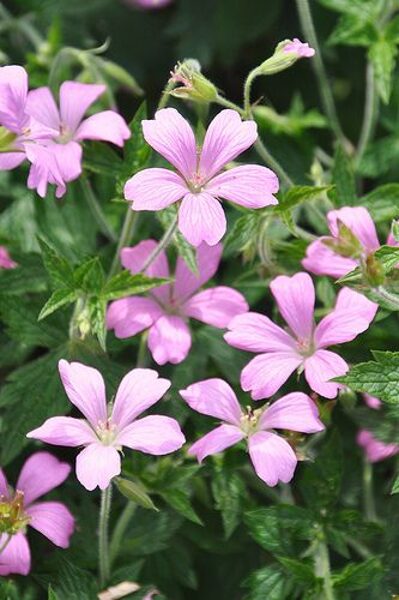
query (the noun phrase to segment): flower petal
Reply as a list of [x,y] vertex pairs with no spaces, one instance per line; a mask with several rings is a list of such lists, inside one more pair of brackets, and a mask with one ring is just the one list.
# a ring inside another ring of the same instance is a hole
[[24,152],[19,152],[15,152],[5,153],[0,153],[0,170],[11,170],[17,167],[22,164],[26,157]]
[[46,147],[54,154],[62,179],[66,182],[73,181],[81,175],[82,171],[82,148],[76,141],[71,141],[65,144],[52,144]]
[[131,422],[140,414],[159,401],[170,387],[171,383],[168,379],[159,378],[157,371],[151,369],[137,368],[132,370],[124,376],[118,388],[112,412],[112,420],[119,428],[123,428]]
[[305,359],[304,367],[305,377],[311,389],[318,393],[322,396],[328,398],[335,398],[340,388],[342,388],[342,384],[331,382],[329,380],[345,374],[349,368],[346,362],[337,354],[327,350],[320,349],[310,357]]
[[198,289],[213,277],[217,272],[220,262],[223,250],[222,244],[219,243],[212,246],[202,242],[196,249],[196,258],[198,270],[198,276],[191,271],[182,257],[178,255],[175,276],[175,281],[173,285],[173,295],[180,303],[187,299]]
[[115,336],[121,339],[127,338],[135,335],[148,328],[155,323],[158,318],[163,314],[162,310],[158,303],[149,298],[131,296],[114,301],[109,306],[107,312],[107,328],[114,330]]
[[278,200],[272,195],[279,190],[279,182],[277,177],[274,172],[267,168],[259,165],[242,165],[234,168],[229,169],[210,180],[205,189],[212,195],[235,203],[246,207],[255,209],[278,204]]
[[30,525],[45,536],[57,546],[63,548],[68,548],[70,538],[74,530],[75,519],[65,505],[59,502],[42,502],[31,505],[28,510],[28,513],[31,518]]
[[302,363],[302,357],[292,352],[276,352],[274,353],[260,354],[250,361],[243,370],[241,374],[241,385],[244,391],[250,391],[253,399],[258,400],[272,396],[285,382],[288,378]]
[[187,193],[188,189],[183,179],[177,174],[167,169],[161,168],[148,168],[137,173],[126,182],[124,189],[124,195],[126,199],[133,202],[132,209],[138,211],[146,210],[149,211],[155,211],[163,209],[182,198]]
[[314,433],[326,429],[319,418],[319,412],[317,407],[310,397],[301,392],[294,392],[284,396],[266,408],[261,417],[260,422],[261,429],[285,429],[305,433]]
[[123,147],[125,140],[129,139],[131,135],[129,128],[121,115],[114,111],[110,110],[106,110],[95,114],[89,117],[82,122],[78,128],[74,137],[75,141],[90,140],[97,140],[110,142],[118,146]]
[[179,209],[178,225],[181,232],[188,242],[194,246],[199,246],[203,241],[212,246],[218,243],[224,235],[226,231],[226,218],[222,207],[219,201],[209,194],[204,192],[194,194],[190,193],[185,195]]
[[289,443],[279,436],[270,432],[260,431],[249,437],[248,445],[250,457],[257,475],[268,485],[272,487],[276,485],[279,481],[286,483],[290,482],[293,477],[297,463],[297,459],[295,454]]
[[106,87],[101,84],[90,84],[73,81],[64,81],[60,88],[60,111],[61,121],[67,128],[70,132],[74,133],[78,127],[86,111],[105,91]]
[[235,289],[224,286],[218,286],[216,287],[207,289],[199,292],[190,298],[182,308],[186,316],[191,317],[218,328],[226,328],[233,317],[247,312],[249,307],[243,295]]
[[33,439],[37,439],[49,444],[58,445],[69,447],[73,447],[85,445],[91,443],[97,439],[95,433],[86,420],[72,417],[51,417],[44,422],[41,426],[27,433],[26,437]]
[[[159,243],[154,240],[148,239],[140,242],[132,247],[121,248],[121,262],[124,267],[129,270],[133,275],[141,272],[146,260],[157,247]],[[161,251],[157,257],[144,272],[150,277],[161,278],[169,278],[169,269],[167,256],[165,252]],[[171,286],[168,284],[152,289],[150,293],[163,301],[163,302],[168,303],[170,299]]]
[[181,448],[185,442],[185,438],[181,430],[178,422],[174,419],[166,416],[156,415],[151,415],[135,421],[123,429],[119,434],[116,441],[123,446],[149,454],[154,455],[165,455],[175,451]]
[[213,416],[228,423],[239,426],[242,413],[240,405],[234,392],[230,385],[223,380],[218,378],[212,378],[189,385],[186,389],[178,391],[192,409],[198,412],[206,415]]
[[307,270],[316,275],[325,275],[336,278],[339,278],[347,274],[358,266],[358,262],[353,259],[341,256],[335,252],[323,242],[333,238],[323,237],[310,244],[307,248],[305,257],[301,262],[302,266]]
[[21,128],[24,126],[26,118],[25,108],[28,89],[28,76],[26,70],[22,67],[15,65],[0,67],[0,119],[3,126],[17,134],[21,133]]
[[201,153],[199,170],[201,174],[209,179],[217,173],[229,162],[233,160],[240,154],[249,148],[257,140],[257,124],[253,121],[243,121],[237,111],[229,109],[224,109],[213,119],[208,128],[205,137]]
[[69,363],[63,359],[59,361],[59,373],[66,393],[69,399],[80,411],[95,428],[99,422],[105,422],[107,418],[107,411],[105,389],[105,384],[102,376],[96,369],[77,362]]
[[162,365],[168,362],[175,364],[182,362],[187,356],[191,346],[191,335],[189,327],[181,317],[172,315],[164,314],[151,327],[149,331],[148,342],[148,346],[156,363]]
[[106,489],[109,485],[113,477],[119,475],[121,471],[121,460],[118,451],[112,446],[107,446],[100,443],[93,443],[88,446],[78,454],[76,461],[76,474],[79,481],[86,489],[90,491],[94,490],[97,486],[102,490]]
[[374,410],[378,410],[381,408],[382,404],[381,400],[375,397],[368,394],[363,394],[363,398],[365,402],[368,407]]
[[[0,554],[0,576],[6,576],[12,574],[26,575],[30,572],[31,564],[31,557],[28,542],[26,537],[23,533],[19,532],[12,536],[11,540]],[[0,547],[4,544],[7,538],[6,534],[0,534]]]
[[0,471],[0,497],[3,496],[8,499],[9,494],[8,483],[5,474],[1,468]]
[[339,231],[339,221],[341,221],[359,240],[367,252],[377,249],[380,245],[377,235],[374,223],[368,211],[365,207],[360,206],[358,207],[344,207],[338,210],[330,211],[327,215],[328,224],[331,232],[334,237],[338,237]]
[[247,312],[233,318],[228,325],[229,331],[223,336],[227,343],[236,348],[253,352],[263,352],[286,351],[295,350],[296,346],[296,342],[285,330],[278,326],[267,317],[261,314],[252,312]]
[[357,436],[357,442],[364,450],[368,461],[372,463],[387,459],[399,453],[399,445],[392,443],[387,444],[375,438],[372,433],[366,430],[361,430]]
[[47,127],[53,130],[56,136],[60,133],[60,124],[61,126],[59,111],[52,93],[48,87],[42,87],[32,90],[28,93],[26,105],[26,113]]
[[189,448],[188,454],[197,457],[198,462],[202,462],[207,456],[219,453],[241,441],[245,436],[244,432],[234,425],[223,424],[208,433],[202,437]]
[[17,490],[24,492],[24,502],[25,506],[29,506],[33,501],[62,484],[69,475],[71,468],[67,463],[59,461],[56,457],[47,452],[36,452],[27,459],[22,468],[16,486]]
[[314,322],[314,315],[315,293],[314,286],[311,278],[307,273],[299,272],[291,277],[285,276],[279,276],[272,280],[270,284],[270,288],[279,308],[279,310],[284,319],[297,337],[303,340],[309,340],[312,334]]

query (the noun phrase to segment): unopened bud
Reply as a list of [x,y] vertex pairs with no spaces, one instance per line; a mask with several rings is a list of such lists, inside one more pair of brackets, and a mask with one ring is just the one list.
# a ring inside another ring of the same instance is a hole
[[261,64],[256,70],[258,75],[272,75],[290,67],[301,58],[314,56],[315,52],[307,43],[302,43],[298,38],[294,38],[294,40],[284,40],[277,45],[273,55]]
[[367,281],[372,287],[378,286],[383,284],[385,280],[385,275],[383,266],[380,261],[376,258],[374,254],[369,254],[366,259],[366,264],[365,273]]
[[214,101],[217,97],[218,93],[217,89],[212,82],[207,79],[201,72],[201,67],[198,61],[193,59],[189,59],[181,63],[179,63],[171,74],[170,82],[177,83],[182,85],[173,89],[170,93],[176,97],[203,103],[209,103]]

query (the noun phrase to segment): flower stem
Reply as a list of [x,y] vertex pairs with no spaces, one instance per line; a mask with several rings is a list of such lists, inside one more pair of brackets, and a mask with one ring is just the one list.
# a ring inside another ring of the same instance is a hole
[[110,561],[111,567],[113,562],[116,558],[118,554],[120,547],[122,539],[131,520],[135,512],[137,505],[133,502],[129,501],[126,505],[117,522],[114,530],[112,536],[110,544]]
[[176,215],[156,247],[153,251],[148,257],[141,269],[141,272],[145,272],[145,271],[156,259],[163,250],[167,248],[173,236],[177,229],[178,219],[178,213]]
[[109,539],[109,533],[108,529],[112,495],[112,484],[110,483],[108,487],[101,492],[101,501],[99,519],[99,529],[98,533],[99,549],[99,574],[100,586],[104,587],[109,579],[110,573]]
[[374,499],[373,486],[373,468],[371,463],[364,459],[363,466],[363,491],[364,513],[366,520],[375,522],[378,521],[375,505]]
[[139,213],[137,211],[133,211],[129,204],[125,217],[118,243],[108,277],[110,278],[117,273],[120,266],[120,253],[122,248],[130,244],[134,231],[136,227]]
[[326,544],[324,532],[320,531],[320,536],[318,540],[315,544],[313,554],[314,558],[315,572],[316,577],[320,577],[323,581],[323,590],[317,600],[335,600],[331,575],[329,552],[327,544]]
[[146,366],[148,357],[147,352],[147,347],[148,331],[144,331],[140,337],[139,347],[138,350],[136,364],[136,368],[143,368]]
[[80,181],[83,191],[84,196],[92,214],[99,227],[100,231],[112,242],[116,242],[117,238],[114,232],[110,227],[93,191],[93,190],[89,181],[86,177],[81,177]]
[[171,89],[172,91],[175,85],[173,81],[169,81],[165,87],[161,95],[161,97],[158,104],[157,109],[158,110],[162,109],[166,107],[169,101]]
[[248,118],[251,118],[251,92],[252,84],[254,80],[258,74],[257,68],[254,68],[249,74],[245,82],[244,87],[244,112]]
[[364,112],[362,127],[356,152],[356,163],[359,164],[368,145],[374,133],[378,112],[379,101],[378,100],[378,96],[376,92],[374,69],[372,64],[368,62],[366,70],[366,88]]

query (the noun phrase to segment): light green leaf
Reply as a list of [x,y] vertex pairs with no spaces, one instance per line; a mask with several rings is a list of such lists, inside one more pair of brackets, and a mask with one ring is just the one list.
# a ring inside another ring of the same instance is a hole
[[38,317],[38,321],[39,321],[47,317],[51,314],[67,304],[74,302],[77,299],[78,295],[76,291],[65,288],[59,288],[54,291],[41,310]]
[[333,572],[332,579],[334,589],[347,592],[359,590],[367,588],[381,579],[384,573],[384,568],[379,558],[374,557],[359,563],[352,563],[347,565],[338,572]]
[[386,104],[389,102],[392,86],[392,78],[395,66],[397,51],[396,44],[390,41],[384,39],[380,39],[371,46],[369,52],[369,58],[373,65],[377,89],[382,101]]
[[374,351],[373,354],[375,360],[357,364],[351,368],[349,372],[344,376],[336,380],[349,386],[352,390],[369,394],[378,398],[390,404],[399,404],[399,352],[392,352]]
[[128,270],[124,270],[116,275],[106,282],[101,292],[101,295],[104,300],[109,301],[128,296],[145,292],[155,287],[157,287],[170,282],[170,279],[156,278],[151,278],[145,275],[141,274],[132,275]]
[[254,571],[244,583],[245,587],[250,589],[247,598],[249,600],[284,600],[289,597],[288,595],[292,588],[286,574],[276,565],[269,565],[258,570]]
[[120,493],[133,502],[144,508],[153,510],[158,511],[158,509],[155,505],[143,486],[138,483],[128,479],[120,477],[117,477],[114,481]]
[[345,151],[342,146],[338,145],[334,157],[334,163],[332,171],[333,181],[336,187],[330,194],[335,200],[335,204],[339,206],[350,206],[356,204],[356,192],[355,179],[352,161]]

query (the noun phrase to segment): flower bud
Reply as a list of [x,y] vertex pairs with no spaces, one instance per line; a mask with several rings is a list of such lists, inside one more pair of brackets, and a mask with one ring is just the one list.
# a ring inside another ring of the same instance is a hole
[[353,258],[358,258],[361,256],[363,249],[361,244],[357,237],[353,233],[341,220],[337,220],[338,232],[338,236],[333,239],[326,239],[322,242],[336,253],[344,257]]
[[302,43],[298,38],[294,38],[294,40],[284,40],[277,45],[275,49],[274,54],[260,65],[256,69],[258,75],[272,75],[291,67],[299,59],[303,57],[310,57],[315,54],[315,50],[306,43]]
[[369,254],[366,259],[365,273],[367,281],[372,287],[382,285],[385,280],[385,275],[383,267],[379,260],[375,256],[374,254]]
[[213,102],[216,98],[218,94],[217,89],[212,82],[207,79],[201,72],[201,67],[198,61],[189,58],[182,63],[178,63],[171,75],[169,82],[174,83],[179,83],[184,84],[180,87],[176,87],[170,92],[173,96],[198,102],[206,103]]

